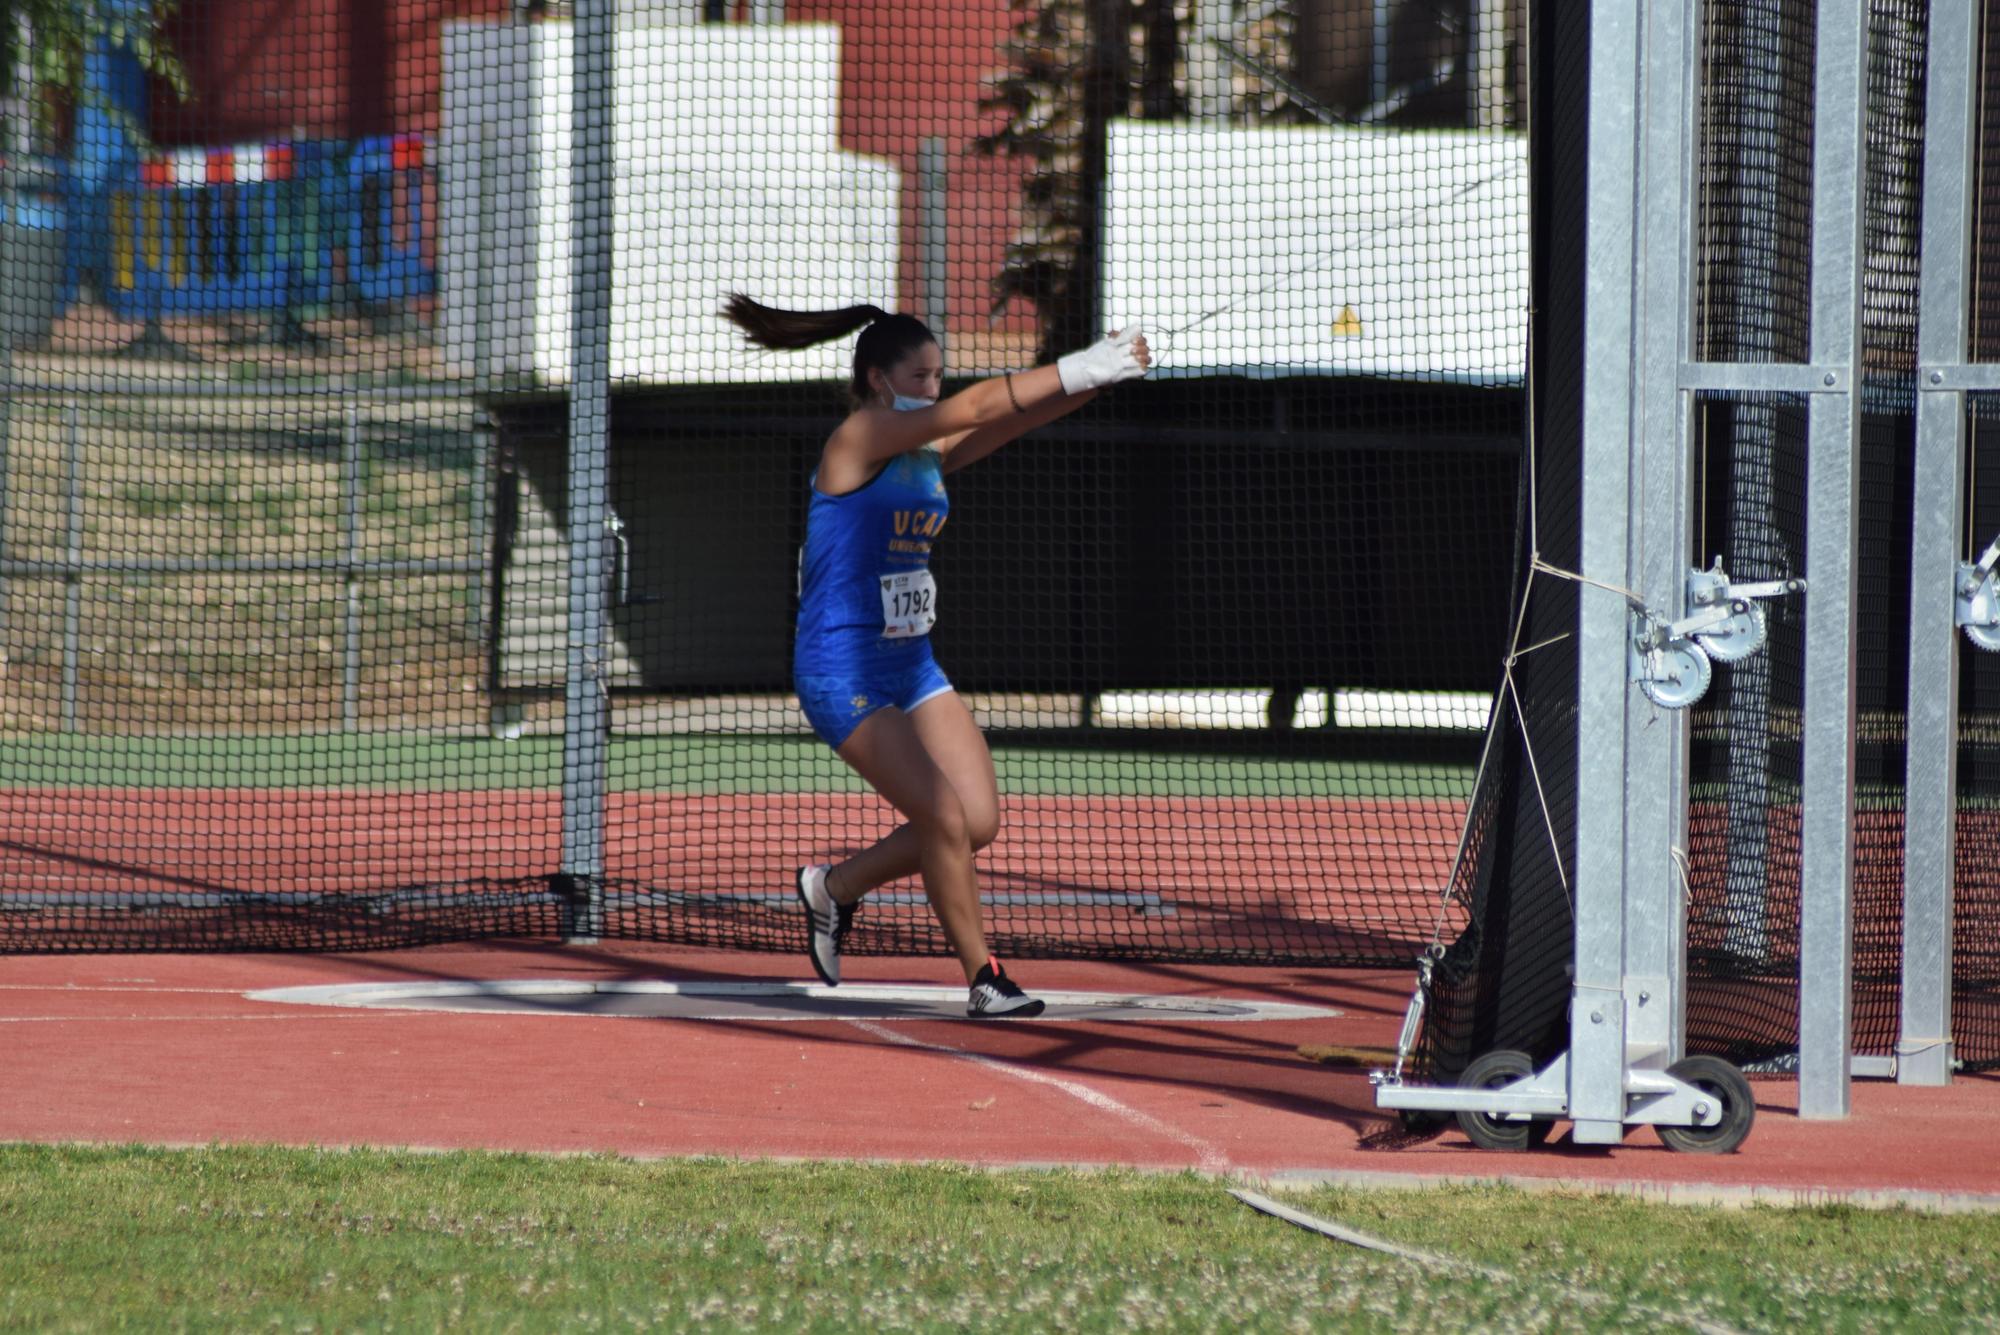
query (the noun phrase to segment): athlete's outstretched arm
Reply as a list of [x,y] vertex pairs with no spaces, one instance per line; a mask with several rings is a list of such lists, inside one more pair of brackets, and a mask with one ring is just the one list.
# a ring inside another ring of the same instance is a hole
[[[947,473],[966,467],[1028,431],[1051,422],[1095,398],[1099,386],[1144,374],[1151,366],[1151,352],[1137,325],[1115,332],[1085,356],[1104,357],[1117,348],[1122,359],[1116,372],[1102,377],[1072,375],[1062,364],[1074,360],[1077,354],[1058,363],[1062,395],[1030,405],[1014,390],[1010,399],[1016,410],[1011,417],[937,443],[944,456],[942,471]],[[1002,376],[1000,381],[1011,390],[1010,376]],[[1019,381],[1019,374],[1012,374],[1011,381]]]
[[862,408],[849,416],[828,441],[825,458],[864,468],[923,446],[1031,414],[1051,403],[1145,374],[1150,362],[1150,352],[1136,325],[1046,366],[983,380],[929,407],[903,412],[883,407]]
[[947,474],[972,464],[1029,431],[1053,421],[1091,401],[1099,393],[1095,388],[1072,395],[1066,394],[1030,407],[1024,403],[1022,410],[999,422],[978,428],[952,440],[938,442],[943,456],[941,471]]
[[[855,411],[835,430],[826,447],[826,454],[855,466],[868,467],[933,442],[958,437],[1018,415],[1001,377],[978,382],[926,408],[900,412],[884,406],[868,406]],[[1029,411],[1065,394],[1055,366],[1051,365],[1013,376],[1014,394]]]

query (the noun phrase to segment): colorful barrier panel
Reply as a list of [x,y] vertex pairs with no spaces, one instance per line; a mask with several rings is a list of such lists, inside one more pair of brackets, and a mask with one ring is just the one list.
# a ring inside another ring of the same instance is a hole
[[416,136],[393,136],[345,144],[331,140],[171,151],[142,159],[136,184],[110,189],[100,215],[107,230],[102,292],[113,312],[130,319],[296,309],[333,300],[342,268],[354,293],[366,302],[389,303],[428,293],[435,287],[434,266],[425,259],[427,191],[423,140]]
[[435,291],[435,265],[425,259],[430,211],[425,142],[419,135],[398,135],[358,140],[348,173],[351,202],[345,211],[349,221],[345,258],[347,275],[362,300],[374,303],[394,303]]

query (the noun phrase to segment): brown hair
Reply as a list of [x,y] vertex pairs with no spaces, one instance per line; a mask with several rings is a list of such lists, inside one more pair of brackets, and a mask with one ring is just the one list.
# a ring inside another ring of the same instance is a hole
[[870,304],[859,304],[831,311],[803,312],[769,308],[740,293],[729,293],[721,314],[743,330],[748,342],[767,349],[796,350],[811,347],[860,329],[864,330],[855,345],[849,394],[856,406],[872,398],[866,373],[871,369],[889,371],[925,344],[936,340],[924,322],[908,315],[892,314]]

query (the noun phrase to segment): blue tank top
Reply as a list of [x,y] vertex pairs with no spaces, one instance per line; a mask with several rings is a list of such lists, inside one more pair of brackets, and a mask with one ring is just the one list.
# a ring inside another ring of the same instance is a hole
[[932,545],[943,529],[950,509],[938,451],[929,446],[892,458],[870,481],[854,491],[833,497],[811,486],[805,545],[801,551],[795,663],[806,669],[821,650],[836,655],[864,641],[886,645],[922,644],[922,634],[892,639],[885,636],[884,577],[927,571]]

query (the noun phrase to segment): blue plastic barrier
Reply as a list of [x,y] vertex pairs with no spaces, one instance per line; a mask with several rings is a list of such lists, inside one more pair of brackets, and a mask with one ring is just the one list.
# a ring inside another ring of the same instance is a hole
[[425,143],[418,135],[399,135],[358,140],[350,167],[351,198],[346,259],[347,276],[364,301],[390,304],[435,291],[435,267],[424,260],[427,227]]
[[100,288],[105,301],[119,315],[132,319],[261,311],[290,311],[332,300],[339,254],[356,295],[372,303],[392,303],[434,291],[434,267],[425,262],[426,206],[422,141],[412,135],[355,143],[312,141],[231,149],[196,149],[149,157],[139,164],[138,183],[110,187],[96,213],[106,231]]
[[101,287],[105,301],[119,315],[134,319],[288,309],[325,300],[331,295],[332,245],[324,220],[326,154],[320,145],[298,144],[234,150],[196,150],[150,157],[140,163],[138,183],[111,187],[102,214],[108,233]]

